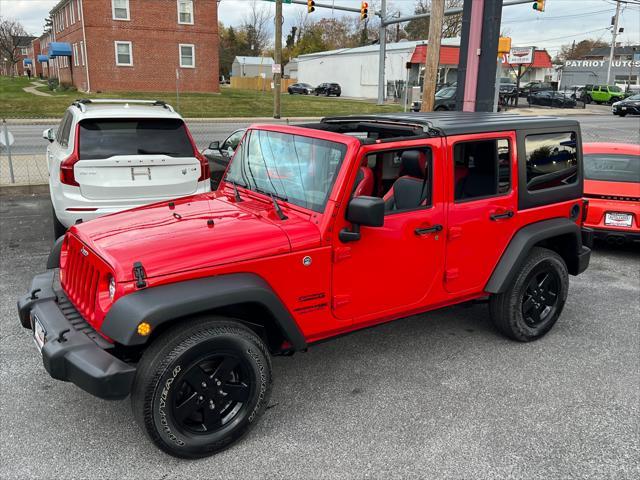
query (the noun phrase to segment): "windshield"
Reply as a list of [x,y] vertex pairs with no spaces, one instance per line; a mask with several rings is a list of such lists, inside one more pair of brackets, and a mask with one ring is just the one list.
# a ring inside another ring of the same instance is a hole
[[514,83],[510,78],[506,77],[501,77],[500,79],[500,83],[503,84],[510,84]]
[[231,162],[225,180],[263,194],[273,195],[292,204],[318,212],[323,212],[347,148],[344,144],[304,136],[261,130],[250,130],[239,146]]
[[435,97],[440,98],[447,98],[451,97],[455,94],[456,90],[455,88],[447,88],[440,90],[436,93]]
[[610,86],[608,87],[610,92],[620,92],[622,91],[620,87],[616,86]]
[[637,95],[634,95],[628,98],[628,100],[636,101],[640,101],[640,94],[635,94]]
[[585,154],[584,158],[585,178],[591,180],[622,182],[640,182],[640,156],[627,154]]

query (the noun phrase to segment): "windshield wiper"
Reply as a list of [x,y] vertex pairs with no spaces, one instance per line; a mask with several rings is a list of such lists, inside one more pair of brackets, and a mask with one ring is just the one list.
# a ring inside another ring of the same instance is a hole
[[[232,180],[226,179],[227,182],[233,185],[234,193],[234,197],[236,202],[242,202],[243,200],[240,196],[239,192],[237,188],[237,182]],[[246,185],[240,185],[244,188],[246,188]]]
[[289,219],[283,212],[276,199],[283,201],[288,201],[287,197],[278,194],[274,192],[269,192],[256,186],[254,189],[256,192],[261,193],[270,197],[273,203],[276,212],[280,220],[284,220]]

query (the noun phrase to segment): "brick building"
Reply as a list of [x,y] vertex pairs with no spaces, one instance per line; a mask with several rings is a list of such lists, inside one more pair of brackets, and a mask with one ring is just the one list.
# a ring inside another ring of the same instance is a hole
[[219,92],[219,84],[217,0],[61,0],[50,12],[53,23],[53,43],[48,52],[50,76],[57,76],[61,83],[73,84],[81,91],[174,91],[178,80],[180,90],[187,92]]
[[30,57],[30,51],[31,41],[35,38],[31,36],[14,36],[13,41],[16,63],[14,64],[8,60],[0,59],[0,74],[8,76],[13,75],[17,75],[21,76],[24,75],[27,67],[31,68],[33,72],[32,64],[32,60]]

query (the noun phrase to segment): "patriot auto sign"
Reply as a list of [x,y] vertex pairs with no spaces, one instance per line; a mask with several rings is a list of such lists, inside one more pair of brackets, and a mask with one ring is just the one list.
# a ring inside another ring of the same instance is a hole
[[533,64],[534,51],[534,47],[512,47],[508,56],[508,64]]

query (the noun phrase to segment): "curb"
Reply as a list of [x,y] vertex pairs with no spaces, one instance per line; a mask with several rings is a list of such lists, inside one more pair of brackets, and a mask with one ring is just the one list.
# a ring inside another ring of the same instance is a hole
[[9,185],[0,185],[0,197],[7,197],[21,195],[34,195],[49,194],[49,184],[25,185]]

